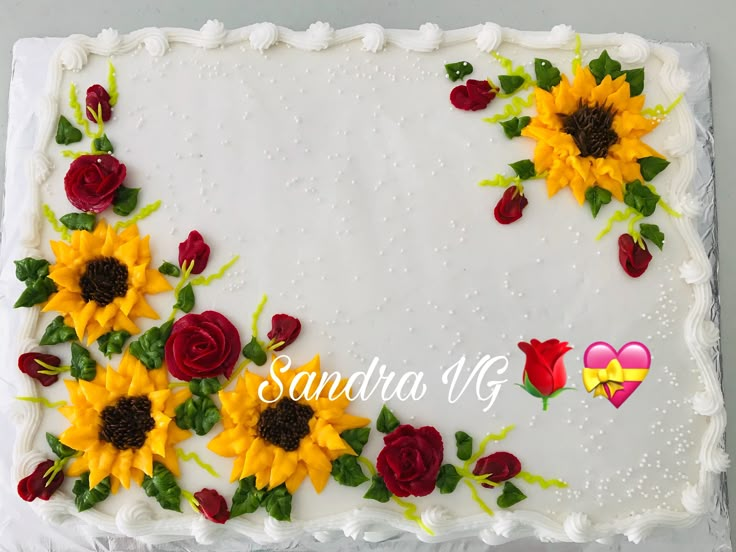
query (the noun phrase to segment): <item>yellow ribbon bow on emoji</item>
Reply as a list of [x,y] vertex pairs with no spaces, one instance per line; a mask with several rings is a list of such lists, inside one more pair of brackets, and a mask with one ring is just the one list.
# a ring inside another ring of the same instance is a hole
[[584,368],[582,375],[585,388],[589,392],[595,389],[594,397],[603,396],[607,396],[604,383],[607,385],[611,398],[618,391],[624,388],[622,384],[625,380],[624,375],[624,370],[618,360],[614,358],[608,364],[606,368]]

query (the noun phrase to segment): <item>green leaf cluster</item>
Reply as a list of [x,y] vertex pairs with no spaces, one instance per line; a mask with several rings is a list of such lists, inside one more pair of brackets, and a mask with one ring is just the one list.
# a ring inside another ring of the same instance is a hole
[[542,58],[535,58],[534,63],[536,78],[538,87],[548,91],[561,82],[561,75],[560,70],[553,65],[550,61]]
[[82,132],[71,124],[73,123],[63,116],[60,116],[57,127],[57,130],[55,139],[57,144],[63,145],[67,145],[81,141],[83,137]]
[[230,511],[230,519],[255,512],[262,505],[269,515],[278,521],[289,521],[292,507],[292,497],[284,483],[270,490],[256,488],[254,475],[240,480],[238,488],[233,496]]
[[28,257],[23,259],[14,261],[16,268],[16,276],[18,280],[25,283],[26,288],[21,294],[15,303],[13,308],[28,307],[47,301],[49,296],[57,291],[56,284],[48,277],[49,271],[49,264],[47,260]]
[[521,136],[522,129],[529,125],[531,121],[531,117],[527,116],[523,116],[519,117],[514,117],[506,121],[502,121],[499,123],[502,127],[507,138],[512,139]]
[[94,229],[96,222],[96,216],[92,213],[83,213],[73,212],[65,215],[60,218],[60,222],[66,227],[71,230],[85,230],[90,232]]
[[258,366],[262,366],[266,363],[267,359],[266,353],[259,342],[256,336],[253,336],[250,342],[245,345],[242,351],[243,356],[253,362]]
[[393,413],[384,405],[378,415],[376,422],[376,429],[385,434],[391,433],[393,431],[401,424]]
[[91,381],[96,377],[97,369],[96,361],[92,358],[88,350],[78,343],[74,342],[71,346],[71,368],[70,372],[71,376],[80,379],[87,381]]
[[197,435],[206,435],[220,419],[220,413],[217,407],[210,397],[195,395],[175,408],[175,422],[178,427],[185,430],[194,430]]
[[144,475],[142,486],[148,496],[156,499],[161,506],[165,509],[181,512],[180,504],[181,494],[181,490],[172,472],[165,467],[162,463],[154,462],[153,469],[153,476]]
[[91,508],[100,502],[108,498],[111,491],[111,485],[109,476],[102,480],[98,485],[91,489],[89,487],[89,472],[84,472],[75,483],[72,490],[75,497],[75,504],[80,512],[87,510]]
[[97,343],[100,350],[107,358],[111,358],[113,354],[120,354],[126,341],[132,335],[123,329],[118,331],[111,331],[99,337]]
[[473,65],[466,61],[459,61],[457,62],[445,64],[445,68],[447,75],[448,79],[453,82],[464,79],[466,76],[470,75],[473,71]]
[[114,213],[120,216],[127,217],[136,208],[139,194],[141,188],[132,188],[121,186],[116,190],[112,205]]
[[170,320],[159,327],[154,327],[144,332],[138,340],[132,342],[129,347],[130,353],[139,360],[148,370],[160,368],[164,359],[166,341],[170,335],[174,320]]
[[74,340],[76,339],[76,332],[74,328],[65,325],[63,316],[57,316],[52,321],[45,329],[43,334],[39,343],[41,345],[52,345]]
[[621,63],[611,58],[605,49],[599,57],[593,60],[589,64],[589,69],[595,78],[597,83],[600,84],[606,76],[610,76],[614,80],[624,75],[630,87],[630,95],[633,97],[641,94],[644,88],[645,74],[643,68],[621,70]]

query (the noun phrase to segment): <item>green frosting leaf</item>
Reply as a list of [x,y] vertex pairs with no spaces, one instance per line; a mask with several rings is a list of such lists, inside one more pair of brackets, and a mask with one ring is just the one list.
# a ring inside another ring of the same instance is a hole
[[[626,75],[626,80],[630,86],[630,95],[633,97],[642,94],[644,89],[645,75],[644,68],[638,68],[634,69],[630,69],[622,72]],[[612,75],[613,79],[617,78],[618,75],[614,76]]]
[[49,277],[33,281],[27,279],[26,288],[21,294],[14,304],[14,308],[25,307],[30,307],[37,304],[42,303],[48,300],[49,296],[57,291],[56,284]]
[[561,82],[561,75],[559,69],[554,66],[550,61],[540,58],[535,58],[535,73],[538,87],[548,91],[553,87],[557,85]]
[[641,236],[647,239],[653,243],[662,251],[664,243],[665,238],[664,234],[656,224],[652,224],[642,223],[640,226],[640,232]]
[[255,483],[256,479],[255,476],[250,476],[240,480],[238,487],[232,498],[232,506],[230,510],[230,519],[245,514],[249,514],[255,512],[260,506],[266,494],[266,489],[257,489]]
[[611,192],[603,188],[596,186],[594,186],[587,189],[585,193],[585,200],[589,203],[593,217],[595,218],[598,214],[602,206],[611,202],[612,195]]
[[472,455],[473,441],[472,437],[466,433],[462,431],[455,432],[455,437],[457,449],[457,456],[459,459],[464,461],[469,459]]
[[105,133],[102,136],[93,140],[93,147],[94,151],[99,152],[113,153],[114,151],[113,146]]
[[113,202],[113,212],[118,215],[124,217],[129,215],[136,207],[140,188],[130,188],[123,186],[121,186],[116,190]]
[[267,357],[266,353],[263,349],[255,336],[253,336],[250,342],[244,346],[242,352],[244,357],[249,359],[258,366],[264,365],[267,361]]
[[195,302],[195,298],[192,284],[190,282],[180,290],[178,294],[176,304],[175,302],[174,308],[181,310],[182,312],[189,313],[193,309]]
[[216,393],[222,389],[220,382],[217,377],[209,378],[200,379],[196,378],[189,381],[189,390],[193,395],[202,396],[208,396]]
[[263,505],[269,515],[275,519],[281,521],[291,521],[290,516],[292,505],[292,497],[286,488],[285,484],[282,484],[277,487],[267,492],[263,500]]
[[60,222],[66,227],[71,230],[86,230],[91,232],[94,228],[96,223],[96,216],[91,213],[70,213],[60,217]]
[[359,463],[356,456],[346,454],[339,457],[332,462],[332,469],[331,473],[334,479],[343,486],[355,487],[360,485],[368,480]]
[[384,404],[379,414],[376,423],[376,429],[385,434],[391,433],[394,430],[400,425],[399,421],[391,411]]
[[34,282],[43,279],[49,275],[49,262],[44,259],[37,259],[28,257],[21,260],[14,261],[16,268],[16,278],[22,282]]
[[129,350],[132,355],[141,361],[148,370],[160,368],[163,362],[165,351],[165,344],[171,332],[174,320],[170,320],[159,327],[154,327],[142,334],[140,338],[130,344]]
[[59,121],[57,126],[56,143],[59,144],[67,145],[81,141],[83,137],[82,133],[80,130],[73,126],[71,122],[63,116],[60,116]]
[[57,457],[61,459],[73,456],[77,453],[77,451],[63,444],[56,436],[52,434],[47,432],[46,437],[47,442],[49,445],[51,450]]
[[505,94],[511,94],[518,90],[524,83],[524,78],[520,76],[516,75],[501,75],[498,77],[500,84],[501,88]]
[[131,335],[130,333],[124,330],[116,331],[109,332],[99,337],[97,341],[99,349],[107,358],[111,358],[113,354],[120,354],[126,341]]
[[456,488],[462,477],[454,466],[450,464],[445,464],[441,466],[438,476],[436,485],[441,494],[449,494],[455,491]]
[[531,160],[525,159],[509,164],[509,165],[514,171],[521,180],[527,180],[536,176],[536,172],[534,164]]
[[39,343],[41,345],[52,345],[74,340],[77,338],[75,329],[65,325],[63,316],[57,316],[46,328],[42,337]]
[[659,157],[650,156],[638,159],[643,179],[648,182],[652,180],[670,164],[666,159],[659,158]]
[[503,491],[497,500],[497,505],[501,508],[508,508],[522,501],[528,497],[517,487],[509,481],[505,481]]
[[615,78],[621,74],[621,65],[618,61],[611,59],[606,49],[604,50],[598,58],[590,61],[589,66],[591,72],[595,78],[598,85],[608,74]]
[[380,475],[376,474],[372,476],[370,487],[363,496],[363,498],[375,500],[382,503],[388,502],[393,494],[387,488],[383,479]]
[[70,372],[71,376],[80,379],[87,381],[91,381],[95,378],[97,370],[96,361],[91,356],[88,350],[76,342],[71,344],[71,368]]
[[220,419],[220,413],[217,407],[210,397],[206,396],[199,396],[195,395],[175,408],[175,421],[177,426],[182,429],[187,430],[193,429],[197,435],[206,435]]
[[510,139],[521,136],[521,130],[531,122],[531,117],[527,116],[522,116],[520,117],[514,117],[506,121],[501,121],[499,124],[503,127],[505,135]]
[[359,428],[346,430],[341,433],[340,437],[353,449],[356,454],[360,455],[369,438],[370,432],[371,431],[369,427],[362,428]]
[[460,62],[449,63],[445,65],[446,72],[448,77],[450,81],[454,82],[458,80],[464,79],[465,77],[473,72],[473,66],[469,62],[465,61],[458,61]]
[[110,480],[109,476],[105,478],[92,489],[89,488],[89,472],[84,472],[75,483],[72,490],[75,497],[75,504],[80,512],[87,510],[91,508],[100,502],[108,498],[111,491]]
[[162,274],[174,277],[179,277],[181,274],[180,268],[176,265],[165,260],[158,269]]
[[181,490],[177,483],[173,474],[162,464],[158,462],[154,462],[153,469],[153,476],[144,475],[142,486],[148,496],[156,499],[163,508],[166,509],[181,512],[180,504],[181,494]]
[[655,210],[660,197],[638,180],[627,183],[624,195],[624,203],[637,211],[646,217],[650,216]]

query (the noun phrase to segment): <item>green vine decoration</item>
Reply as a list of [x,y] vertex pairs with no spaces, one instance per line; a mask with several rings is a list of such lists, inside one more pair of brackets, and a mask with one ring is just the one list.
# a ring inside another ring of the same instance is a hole
[[145,206],[134,216],[124,221],[118,221],[115,225],[115,230],[118,230],[126,228],[150,216],[160,208],[161,204],[161,199]]
[[485,122],[494,124],[512,117],[519,116],[522,112],[524,108],[531,107],[534,103],[535,94],[532,91],[526,99],[519,97],[514,97],[510,103],[506,104],[503,112],[491,117],[482,119]]
[[68,242],[71,238],[69,231],[69,229],[59,222],[54,212],[49,205],[44,203],[42,209],[44,216],[51,225],[56,232],[60,233],[61,239]]

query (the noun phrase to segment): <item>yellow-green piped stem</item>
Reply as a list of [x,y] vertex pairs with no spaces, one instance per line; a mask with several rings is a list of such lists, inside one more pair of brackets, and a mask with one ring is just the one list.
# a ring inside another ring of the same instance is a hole
[[95,138],[94,134],[90,131],[89,122],[83,114],[82,108],[77,99],[77,92],[75,83],[70,83],[69,104],[74,113],[74,117],[77,124],[83,127],[85,134],[88,138]]
[[113,107],[117,102],[118,98],[118,94],[116,76],[116,71],[114,66],[111,61],[108,61],[108,73],[107,77],[108,83],[108,93],[110,97],[109,103]]
[[669,114],[679,103],[682,100],[683,96],[681,93],[671,104],[666,107],[662,106],[661,104],[657,104],[654,108],[647,108],[642,110],[642,115],[654,118],[654,119],[661,120]]
[[91,152],[83,151],[62,150],[61,153],[64,157],[76,159],[82,156],[91,154],[89,153]]
[[487,435],[481,442],[476,453],[471,456],[465,463],[465,468],[467,469],[469,465],[477,461],[483,454],[487,445],[491,441],[500,441],[506,438],[509,432],[516,428],[513,424],[503,428],[499,433]]
[[582,63],[582,56],[581,39],[580,34],[576,34],[575,41],[574,55],[572,63],[572,71],[574,77]]
[[567,488],[568,484],[566,482],[556,479],[545,479],[538,475],[532,474],[526,471],[522,471],[515,477],[525,481],[530,484],[538,484],[541,488],[546,489],[552,486],[560,488]]
[[633,215],[634,215],[638,212],[634,209],[630,207],[623,211],[617,210],[608,220],[606,226],[602,230],[596,237],[596,240],[599,240],[608,233],[616,222],[623,222],[629,219]]
[[372,476],[376,476],[377,472],[371,461],[367,458],[363,456],[359,455],[357,459],[360,463],[364,465],[371,475]]
[[494,116],[488,118],[484,118],[483,121],[494,124],[498,122],[521,114],[524,108],[533,106],[535,93],[531,92],[525,101],[522,97],[516,97],[512,99],[512,101],[507,104],[502,112]]
[[521,183],[521,179],[517,176],[507,176],[502,174],[498,174],[493,178],[480,181],[477,185],[484,187],[507,187],[511,185],[519,186]]
[[266,304],[268,298],[266,293],[264,294],[261,299],[252,315],[252,319],[251,330],[253,336],[257,338],[258,330],[258,322]]
[[42,208],[44,216],[47,220],[52,226],[55,231],[61,234],[61,239],[68,241],[70,240],[70,236],[69,229],[64,226],[56,217],[54,212],[49,205],[44,203]]
[[176,455],[183,461],[187,462],[192,460],[201,468],[207,472],[214,477],[219,478],[219,475],[214,469],[211,465],[203,461],[195,452],[186,453],[180,448],[176,448]]
[[181,489],[181,495],[189,504],[195,512],[199,512],[199,503],[196,499],[193,494],[188,491]]
[[409,502],[405,501],[394,495],[390,498],[404,509],[404,517],[409,520],[416,522],[425,532],[434,537],[435,534],[422,520],[420,516],[416,514],[417,506]]
[[[194,259],[188,262],[185,260],[182,264],[182,274],[179,281],[176,286],[174,290],[175,305],[178,300],[179,294],[181,290],[187,282],[189,278],[194,267],[195,263]],[[174,306],[168,320],[173,320],[176,315],[176,313],[179,309],[175,306]]]
[[66,401],[62,400],[52,403],[47,399],[43,397],[33,397],[17,396],[16,399],[18,400],[35,403],[39,403],[48,408],[56,409],[67,405]]
[[658,204],[667,214],[675,218],[679,218],[682,216],[680,212],[675,211],[672,207],[668,205],[657,191],[656,187],[650,183],[646,183],[646,186],[654,193],[660,197]]
[[507,72],[507,74],[512,75],[519,76],[523,78],[525,82],[521,89],[526,88],[528,83],[535,84],[530,74],[526,72],[522,65],[514,67],[512,60],[501,55],[497,51],[492,51],[491,54]]
[[161,205],[161,200],[158,200],[145,206],[133,217],[124,221],[118,221],[115,225],[115,230],[118,230],[126,228],[148,217],[159,209]]
[[211,284],[214,280],[221,279],[225,274],[230,267],[239,259],[239,255],[235,255],[228,262],[221,266],[219,270],[215,273],[207,277],[200,276],[192,280],[191,282],[193,286],[207,286]]
[[471,494],[472,499],[479,505],[482,510],[490,516],[493,516],[494,514],[493,510],[480,498],[474,485],[468,480],[464,479],[464,483],[469,487]]

